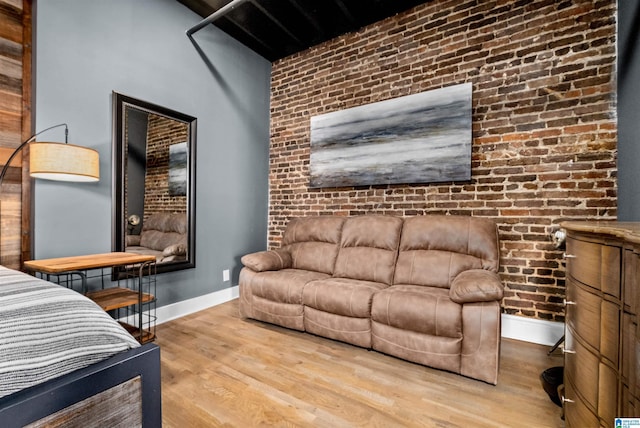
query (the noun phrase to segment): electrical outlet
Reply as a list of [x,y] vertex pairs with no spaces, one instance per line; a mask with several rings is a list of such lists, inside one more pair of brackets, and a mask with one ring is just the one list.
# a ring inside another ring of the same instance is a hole
[[223,282],[226,282],[230,280],[230,271],[228,269],[224,269],[222,273],[223,278]]

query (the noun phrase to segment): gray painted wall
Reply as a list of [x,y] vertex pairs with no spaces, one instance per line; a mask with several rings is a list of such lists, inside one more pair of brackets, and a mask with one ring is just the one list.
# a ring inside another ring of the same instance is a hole
[[618,221],[640,221],[640,71],[640,3],[636,0],[618,0],[618,104],[617,108],[618,122]]
[[[111,251],[112,181],[112,118],[111,93],[115,91],[197,117],[196,250],[196,268],[158,275],[157,296],[161,306],[220,290],[237,284],[241,255],[266,248],[268,185],[270,63],[211,25],[194,35],[201,52],[186,37],[184,31],[202,19],[174,0],[38,0],[35,9],[35,108],[36,130],[65,121],[69,126],[69,142],[99,150],[101,174],[99,183],[89,184],[35,181],[34,259],[105,252]],[[231,282],[222,282],[222,269],[232,270]],[[63,141],[64,136],[51,131],[46,137],[54,141]]]

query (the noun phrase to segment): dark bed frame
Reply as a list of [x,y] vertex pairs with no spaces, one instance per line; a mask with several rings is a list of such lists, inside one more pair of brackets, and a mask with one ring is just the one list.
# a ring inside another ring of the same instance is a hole
[[21,427],[34,422],[109,389],[140,376],[142,395],[142,426],[149,428],[162,427],[161,400],[160,349],[157,345],[150,343],[116,355],[108,359],[85,368],[0,398],[0,426],[5,427]]

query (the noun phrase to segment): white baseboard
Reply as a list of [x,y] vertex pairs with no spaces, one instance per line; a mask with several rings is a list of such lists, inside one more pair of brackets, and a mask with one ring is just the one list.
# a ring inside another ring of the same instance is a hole
[[502,314],[502,337],[524,341],[543,345],[552,346],[564,335],[564,323],[504,314]]
[[157,324],[161,324],[205,309],[227,302],[239,297],[239,286],[234,286],[229,288],[172,304],[156,308]]
[[[502,337],[544,345],[551,346],[564,334],[564,324],[562,323],[510,315],[502,313]],[[226,302],[239,297],[239,286],[233,287],[216,292],[157,308],[156,313],[158,325]]]

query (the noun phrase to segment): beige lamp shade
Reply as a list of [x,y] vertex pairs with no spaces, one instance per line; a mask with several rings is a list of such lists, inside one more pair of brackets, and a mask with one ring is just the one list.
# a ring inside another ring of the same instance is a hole
[[33,142],[29,145],[30,151],[30,175],[35,178],[62,181],[91,182],[99,181],[99,156],[97,151],[89,148],[65,143],[43,142]]

